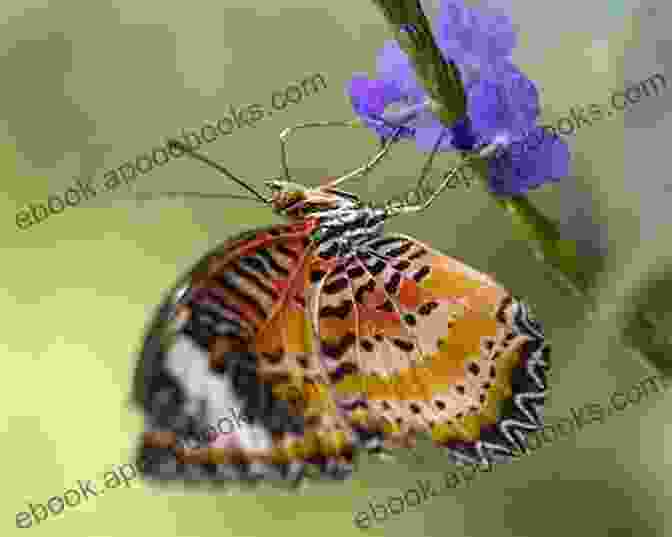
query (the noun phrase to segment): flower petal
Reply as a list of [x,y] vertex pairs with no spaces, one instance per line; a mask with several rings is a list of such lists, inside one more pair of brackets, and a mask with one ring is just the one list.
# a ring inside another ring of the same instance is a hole
[[476,8],[467,7],[461,2],[450,0],[441,4],[437,21],[438,46],[447,57],[461,64],[472,64],[476,59],[483,63],[490,63],[502,58],[509,58],[517,43],[516,30],[507,14],[502,10],[481,5]]
[[530,131],[535,125],[540,112],[538,92],[534,83],[528,78],[516,67],[508,61],[500,61],[492,72],[494,76],[490,78],[483,78],[469,85],[466,90],[468,99],[468,114],[472,121],[474,131],[484,138],[492,140],[502,136],[512,140],[521,138],[522,133]]
[[489,179],[490,189],[494,192],[501,195],[517,195],[526,193],[530,189],[535,189],[545,183],[557,181],[570,174],[570,154],[568,144],[557,136],[550,136],[539,127],[535,130],[535,134],[540,134],[541,143],[534,147],[530,144],[524,152],[514,153],[509,149],[502,154],[489,161]]
[[398,101],[403,97],[396,85],[380,80],[370,80],[366,74],[355,74],[351,79],[348,85],[348,92],[353,107],[356,113],[361,116],[372,117],[381,116],[388,104]]
[[404,94],[407,104],[418,104],[424,100],[425,96],[425,91],[419,83],[415,74],[415,71],[406,53],[401,49],[396,41],[392,40],[387,40],[377,55],[376,70],[380,78],[388,82],[395,84],[399,91]]

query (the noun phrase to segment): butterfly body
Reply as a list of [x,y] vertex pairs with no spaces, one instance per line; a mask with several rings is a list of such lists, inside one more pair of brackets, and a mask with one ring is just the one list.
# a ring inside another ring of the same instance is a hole
[[[169,294],[147,330],[135,378],[134,401],[143,408],[147,421],[143,453],[146,475],[150,477],[245,481],[264,479],[297,482],[313,467],[319,475],[342,480],[352,472],[355,453],[361,450],[377,451],[394,446],[412,446],[418,434],[427,434],[457,462],[491,462],[508,459],[525,432],[541,427],[540,407],[545,397],[549,350],[541,330],[526,306],[490,277],[408,236],[384,233],[383,226],[393,209],[368,207],[351,194],[331,188],[310,188],[278,180],[266,182],[273,192],[269,201],[276,213],[288,217],[289,223],[250,231],[232,238],[203,257]],[[220,424],[239,413],[238,425],[223,431]]]

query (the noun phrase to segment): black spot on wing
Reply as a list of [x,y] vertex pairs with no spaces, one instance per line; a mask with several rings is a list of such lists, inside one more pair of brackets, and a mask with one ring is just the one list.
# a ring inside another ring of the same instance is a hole
[[364,295],[368,292],[372,292],[375,288],[376,284],[374,279],[369,279],[367,283],[360,286],[357,290],[355,294],[355,301],[359,304],[363,304],[364,300]]
[[400,239],[392,236],[393,237],[384,237],[373,241],[367,244],[367,248],[368,247],[374,250],[378,250],[381,247],[386,245],[395,243],[400,242]]
[[349,283],[347,278],[340,278],[332,282],[331,282],[323,287],[323,292],[330,295],[338,293],[343,291],[349,287]]
[[409,260],[414,260],[418,259],[422,257],[428,253],[426,249],[425,248],[421,248],[408,257]]
[[417,282],[419,283],[420,282],[429,274],[431,270],[429,266],[425,265],[413,275],[413,279]]
[[345,299],[339,306],[334,306],[328,305],[321,308],[319,314],[321,318],[334,317],[339,318],[343,320],[349,315],[352,310],[353,305],[353,301],[349,299]]
[[348,277],[352,279],[356,279],[362,276],[366,273],[366,271],[363,267],[359,266],[357,266],[348,270],[347,273]]
[[353,364],[344,364],[338,367],[335,371],[329,373],[329,378],[331,382],[338,382],[342,380],[345,376],[355,374],[358,372],[358,368]]
[[405,352],[411,352],[414,348],[414,344],[411,342],[406,341],[398,338],[394,338],[392,341],[395,346]]
[[360,343],[362,348],[367,352],[372,352],[374,349],[374,345],[370,341],[366,339],[362,339]]
[[405,260],[402,260],[395,264],[393,268],[396,270],[400,271],[404,271],[408,269],[411,265],[411,263]]
[[387,293],[395,297],[398,291],[400,283],[402,278],[401,273],[395,272],[385,284],[384,287]]
[[398,257],[403,255],[407,252],[413,247],[413,243],[409,242],[407,242],[401,246],[400,247],[390,251],[387,255],[390,257]]
[[321,349],[324,354],[335,359],[340,359],[355,342],[357,338],[353,332],[349,331],[336,343],[330,343],[325,341],[321,341]]
[[419,314],[424,316],[428,315],[435,309],[439,306],[438,302],[434,301],[429,301],[418,308],[418,312]]

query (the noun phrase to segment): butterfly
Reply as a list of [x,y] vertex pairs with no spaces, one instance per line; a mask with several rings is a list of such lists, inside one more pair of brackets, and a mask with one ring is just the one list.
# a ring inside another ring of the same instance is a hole
[[[510,460],[528,432],[541,428],[551,349],[529,307],[492,278],[410,236],[382,231],[387,218],[424,211],[453,179],[459,168],[453,169],[432,196],[417,205],[399,203],[376,207],[337,187],[345,181],[366,176],[386,155],[401,131],[382,141],[380,150],[362,167],[313,188],[290,181],[286,145],[288,136],[298,128],[341,125],[352,126],[352,122],[305,123],[283,131],[280,142],[284,176],[264,182],[270,193],[267,198],[222,166],[175,140],[168,143],[212,166],[286,219],[287,223],[250,230],[230,238],[206,254],[169,292],[146,329],[135,373],[132,398],[145,414],[145,429],[138,453],[148,478],[258,483],[263,480],[296,485],[307,477],[343,480],[353,473],[358,453],[413,447],[419,435],[427,435],[457,464],[486,464]],[[439,139],[420,178],[421,182],[439,145]]]

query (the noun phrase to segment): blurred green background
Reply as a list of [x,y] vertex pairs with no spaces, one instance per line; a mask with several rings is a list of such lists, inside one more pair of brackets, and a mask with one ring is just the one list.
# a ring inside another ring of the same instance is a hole
[[[270,104],[271,93],[314,73],[323,73],[328,87],[299,103],[204,147],[207,153],[257,185],[279,172],[278,132],[300,121],[349,118],[353,115],[343,89],[353,71],[374,73],[375,53],[390,35],[370,1],[212,2],[6,0],[0,7],[0,168],[5,184],[1,195],[5,329],[0,344],[9,367],[4,375],[2,437],[2,535],[15,535],[15,514],[90,479],[102,483],[103,473],[131,459],[143,419],[127,402],[131,374],[143,328],[167,287],[206,250],[240,230],[279,221],[263,207],[236,200],[168,200],[138,203],[132,193],[174,190],[239,193],[233,185],[195,161],[174,161],[140,178],[133,186],[103,195],[23,231],[16,227],[15,213],[25,205],[65,191],[76,178],[103,180],[103,174],[186,129],[226,116],[229,105]],[[618,341],[618,328],[634,297],[669,261],[669,172],[666,162],[672,92],[642,101],[623,114],[582,129],[571,139],[575,176],[533,194],[530,199],[562,224],[565,235],[581,240],[585,252],[608,252],[599,286],[599,312],[591,318],[512,235],[509,219],[480,191],[451,190],[425,215],[392,221],[387,228],[411,234],[495,277],[535,307],[554,348],[553,394],[547,413],[551,422],[584,403],[605,402],[613,390],[625,390],[652,372]],[[413,509],[367,531],[370,535],[485,536],[659,536],[669,534],[672,460],[664,445],[671,431],[667,394],[653,396],[601,425],[594,425],[454,492]],[[450,469],[440,452],[423,445],[424,465],[403,453],[393,465],[363,458],[354,478],[344,484],[312,485],[297,496],[272,490],[233,495],[202,489],[162,488],[134,481],[130,488],[112,490],[23,531],[35,535],[103,537],[141,534],[170,536],[359,535],[353,514],[424,477],[439,481],[439,471]],[[544,119],[556,120],[577,104],[605,103],[610,92],[666,69],[669,3],[511,1],[496,1],[511,12],[522,33],[514,59],[541,88]],[[290,144],[290,164],[297,180],[313,184],[359,164],[377,143],[368,133],[330,131],[300,135]],[[366,183],[352,185],[353,190],[378,202],[408,189],[423,160],[411,145],[399,149]],[[430,15],[438,3],[424,3]]]

